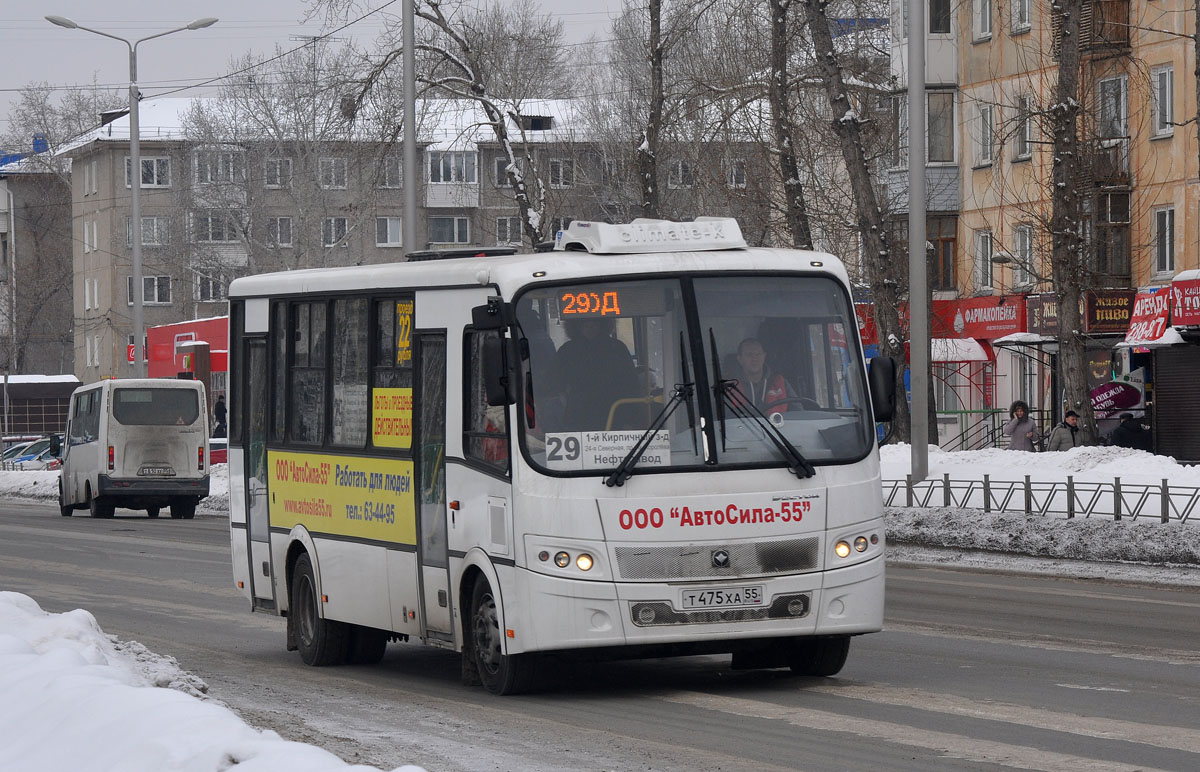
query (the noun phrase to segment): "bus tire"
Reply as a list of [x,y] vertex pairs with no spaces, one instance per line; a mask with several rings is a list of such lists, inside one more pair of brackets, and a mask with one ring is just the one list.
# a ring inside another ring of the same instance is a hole
[[112,518],[115,514],[115,504],[105,497],[97,496],[91,496],[89,500],[89,509],[90,513],[93,518]]
[[291,613],[295,615],[295,628],[299,652],[304,663],[313,666],[343,665],[347,661],[349,642],[349,626],[344,623],[322,618],[318,604],[320,603],[310,556],[303,552],[297,559],[292,572],[291,593]]
[[175,519],[190,519],[194,518],[197,503],[194,499],[186,498],[174,499],[170,504],[171,517]]
[[372,665],[377,664],[383,659],[388,641],[389,633],[378,629],[354,624],[350,629],[347,659],[347,664],[356,665]]
[[487,581],[481,577],[476,581],[472,592],[470,633],[471,637],[471,651],[482,685],[490,692],[497,695],[519,694],[528,691],[532,685],[534,672],[534,657],[528,654],[514,655],[503,655],[504,638],[499,624],[499,613],[494,594]]
[[149,518],[158,518],[160,511],[160,507],[156,506],[151,507],[147,507],[146,511]]
[[62,481],[60,477],[59,484],[59,504],[60,514],[64,517],[69,517],[73,515],[74,505],[69,505],[64,503],[65,499],[64,497]]
[[793,673],[805,676],[828,677],[839,673],[847,660],[850,642],[848,635],[802,639],[798,641],[792,655],[790,666]]

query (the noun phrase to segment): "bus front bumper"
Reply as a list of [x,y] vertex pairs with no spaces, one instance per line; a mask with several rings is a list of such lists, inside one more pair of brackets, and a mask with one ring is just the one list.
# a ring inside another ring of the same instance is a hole
[[680,599],[684,584],[591,582],[556,578],[539,573],[523,571],[523,596],[519,605],[506,605],[506,627],[517,633],[509,642],[508,652],[685,644],[724,641],[732,646],[739,640],[794,636],[827,635],[854,635],[882,630],[884,605],[884,560],[881,556],[846,568],[779,578],[757,578],[722,584],[762,585],[765,602],[760,608],[716,610],[696,613],[680,610]]

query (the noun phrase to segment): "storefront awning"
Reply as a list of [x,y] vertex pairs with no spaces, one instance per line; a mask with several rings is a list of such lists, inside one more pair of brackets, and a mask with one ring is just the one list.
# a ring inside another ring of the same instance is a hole
[[931,361],[944,363],[957,362],[985,362],[993,360],[991,354],[980,342],[973,338],[933,338],[931,342]]
[[1127,337],[1124,341],[1118,342],[1113,348],[1156,348],[1181,344],[1185,342],[1178,329],[1172,326],[1165,328],[1164,332],[1157,338],[1143,339],[1131,339]]
[[1032,332],[1022,332],[1007,335],[990,341],[993,346],[1001,348],[1032,347],[1041,348],[1057,346],[1058,341],[1056,337]]

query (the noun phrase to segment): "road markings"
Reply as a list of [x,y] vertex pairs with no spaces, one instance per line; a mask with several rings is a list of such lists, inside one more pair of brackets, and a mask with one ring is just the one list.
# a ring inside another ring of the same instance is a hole
[[1059,683],[1055,685],[1062,688],[1081,690],[1088,690],[1106,692],[1116,692],[1127,693],[1132,691],[1128,689],[1108,687],[1099,687],[1093,686]]
[[817,731],[846,733],[941,753],[949,757],[977,763],[990,763],[1012,768],[1042,770],[1046,772],[1077,772],[1083,768],[1093,772],[1162,772],[1145,766],[1096,759],[944,732],[935,731],[887,721],[879,721],[813,709],[792,707],[745,699],[692,692],[678,692],[654,696],[661,701],[746,717],[784,721],[791,725]]

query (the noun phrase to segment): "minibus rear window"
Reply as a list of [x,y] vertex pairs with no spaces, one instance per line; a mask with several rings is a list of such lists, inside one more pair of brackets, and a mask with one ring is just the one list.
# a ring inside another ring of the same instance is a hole
[[199,405],[198,392],[190,389],[130,388],[114,389],[113,404],[113,416],[122,425],[193,425],[199,417]]

